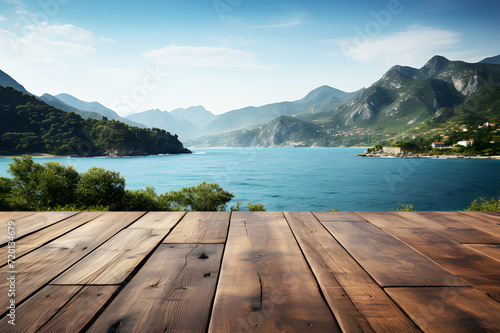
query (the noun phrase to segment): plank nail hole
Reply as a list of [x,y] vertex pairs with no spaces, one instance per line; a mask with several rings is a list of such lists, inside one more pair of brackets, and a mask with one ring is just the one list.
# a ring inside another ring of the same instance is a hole
[[199,258],[200,259],[207,259],[210,257],[205,253],[204,253],[200,255]]
[[260,326],[260,324],[256,324],[255,327],[259,328]]
[[312,327],[314,325],[312,323],[308,323],[308,326]]
[[211,273],[208,273],[204,274],[204,277],[210,277],[211,275]]

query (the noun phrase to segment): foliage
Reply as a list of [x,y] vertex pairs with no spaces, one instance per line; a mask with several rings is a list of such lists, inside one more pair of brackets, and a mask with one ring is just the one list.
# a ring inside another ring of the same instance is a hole
[[401,203],[399,203],[399,207],[392,211],[405,212],[414,211],[414,206],[412,205],[404,205]]
[[93,167],[81,175],[81,181],[78,185],[77,194],[78,192],[78,199],[83,207],[94,206],[108,206],[112,210],[117,210],[124,205],[122,205],[125,194],[125,180],[118,172],[108,171],[103,168]]
[[169,202],[174,210],[210,211],[222,211],[226,210],[226,205],[234,196],[233,194],[223,190],[217,183],[208,183],[204,182],[196,186],[183,188],[179,191],[171,191],[163,195],[162,196],[162,201]]
[[247,206],[248,206],[249,211],[266,211],[266,210],[263,204],[252,204],[250,201]]
[[[226,204],[235,196],[214,183],[204,183],[191,187],[158,195],[153,187],[147,187],[143,190],[131,190],[125,189],[126,181],[118,172],[109,171],[102,168],[92,167],[86,172],[79,174],[73,167],[54,162],[49,162],[42,165],[33,161],[28,155],[21,158],[14,158],[9,167],[9,172],[13,179],[0,177],[0,210],[35,210],[39,211],[54,210],[82,211],[89,210],[97,210],[102,211],[113,210],[132,211],[130,210],[153,211],[188,210],[209,211],[226,210]],[[264,209],[263,205],[256,204],[254,209]]]
[[189,153],[176,138],[164,130],[156,129],[144,129],[129,126],[115,120],[111,121],[104,117],[100,120],[92,119],[83,119],[77,114],[60,110],[50,106],[30,95],[24,95],[20,92],[11,88],[0,87],[0,155],[14,154],[47,153],[57,155],[92,156],[104,155],[108,152],[131,154]]
[[500,211],[500,196],[496,201],[493,197],[491,200],[487,200],[486,197],[479,197],[472,202],[471,205],[466,211]]

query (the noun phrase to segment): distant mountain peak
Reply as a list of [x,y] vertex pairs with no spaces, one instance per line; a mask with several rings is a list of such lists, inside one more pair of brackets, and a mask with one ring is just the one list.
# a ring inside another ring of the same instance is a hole
[[500,55],[496,55],[498,56],[494,56],[486,58],[479,62],[479,63],[492,64],[500,64]]
[[7,87],[11,87],[25,94],[31,95],[25,88],[9,75],[1,70],[0,71],[0,86]]

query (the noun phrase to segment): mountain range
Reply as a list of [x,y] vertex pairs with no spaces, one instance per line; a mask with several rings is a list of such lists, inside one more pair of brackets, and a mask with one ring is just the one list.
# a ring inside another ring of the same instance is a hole
[[[494,100],[500,79],[500,56],[487,58],[477,63],[469,63],[461,61],[451,61],[441,56],[435,56],[420,69],[399,65],[393,66],[377,81],[367,88],[349,93],[327,86],[318,87],[300,100],[274,103],[256,107],[252,106],[215,115],[201,106],[165,111],[154,109],[122,117],[112,110],[97,102],[85,102],[67,94],[51,95],[45,94],[37,98],[58,109],[79,114],[84,118],[100,119],[104,116],[138,127],[156,127],[178,135],[190,146],[328,146],[370,144],[382,138],[413,131],[430,122],[453,120],[462,122],[468,119],[496,120],[498,110],[470,110],[466,106],[482,95],[481,105],[496,105]],[[0,86],[10,86],[29,95],[25,88],[6,73],[0,71]],[[490,93],[485,96],[485,86]]]
[[[420,69],[396,65],[384,74],[382,78],[367,88],[346,96],[346,100],[340,104],[324,98],[318,97],[315,102],[322,101],[322,107],[314,110],[319,112],[299,112],[291,115],[292,119],[268,122],[263,126],[248,126],[244,130],[236,128],[232,130],[187,140],[188,146],[224,146],[228,145],[245,146],[295,146],[299,145],[314,146],[370,145],[384,138],[412,131],[417,133],[420,126],[431,122],[451,120],[458,122],[477,121],[496,121],[500,116],[500,109],[484,109],[485,105],[495,105],[495,98],[500,80],[500,65],[492,64],[497,57],[488,58],[478,63],[468,63],[461,61],[451,61],[441,56],[435,56]],[[274,128],[274,133],[290,133],[280,141],[272,140],[273,136],[270,132],[269,128]],[[292,129],[305,128],[304,121],[317,127],[316,134],[312,130],[299,132]],[[472,110],[464,106],[479,100],[481,105]],[[487,87],[490,93],[485,96],[484,89],[481,94],[481,87]],[[248,140],[249,135],[261,138],[257,140]],[[268,141],[261,139],[267,135]]]

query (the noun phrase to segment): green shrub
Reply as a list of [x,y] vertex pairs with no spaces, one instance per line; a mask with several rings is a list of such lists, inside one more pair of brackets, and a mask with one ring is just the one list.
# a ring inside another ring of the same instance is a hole
[[493,198],[490,200],[486,200],[486,197],[479,197],[472,202],[471,205],[466,211],[500,211],[500,196],[498,200],[496,200]]
[[393,208],[393,211],[403,212],[414,211],[414,206],[412,205],[404,205],[401,203],[399,203],[399,207],[394,210]]
[[248,206],[249,211],[266,211],[266,210],[263,204],[252,204],[250,201],[247,206]]
[[171,191],[161,196],[161,200],[164,205],[167,204],[173,210],[211,211],[224,211],[228,202],[235,196],[235,195],[224,190],[217,183],[208,183],[204,182],[196,186],[184,188],[178,191]]

